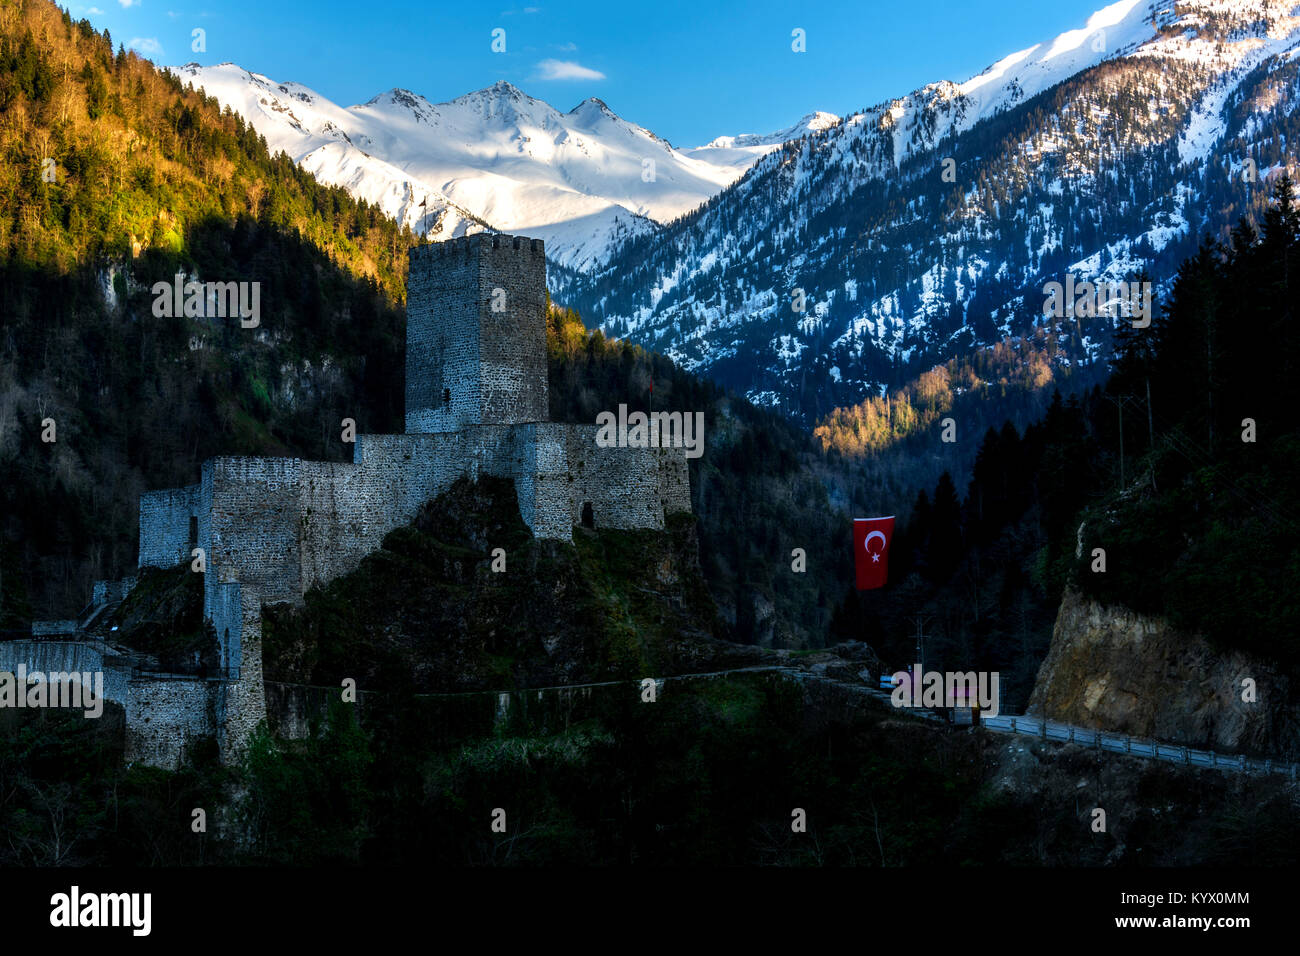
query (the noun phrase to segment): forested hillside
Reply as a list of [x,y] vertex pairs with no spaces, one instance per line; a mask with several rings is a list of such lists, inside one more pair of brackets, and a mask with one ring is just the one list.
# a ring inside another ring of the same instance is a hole
[[[142,490],[193,482],[202,459],[217,454],[297,454],[321,458],[343,457],[339,421],[352,416],[363,430],[393,430],[401,421],[404,271],[411,235],[340,189],[325,189],[281,156],[272,158],[255,132],[140,59],[43,0],[0,7],[0,351],[0,502],[5,512],[0,610],[4,626],[20,626],[29,617],[70,616],[87,602],[91,579],[125,574],[136,561],[136,499]],[[201,281],[260,282],[261,316],[259,327],[245,330],[237,321],[155,317],[150,286],[179,272]],[[54,442],[42,441],[47,418],[55,422]]]
[[[1108,481],[1104,496],[1082,517],[1081,554],[1073,569],[1081,587],[1104,602],[1167,615],[1176,626],[1201,632],[1221,647],[1246,649],[1295,669],[1300,665],[1300,424],[1294,414],[1300,396],[1300,342],[1295,313],[1300,263],[1300,217],[1293,182],[1283,178],[1258,229],[1243,219],[1227,242],[1207,242],[1182,267],[1163,313],[1147,332],[1131,331],[1119,344],[1108,395],[1116,403],[1103,412],[1110,418],[1123,405],[1127,466],[1123,482]],[[1091,572],[1096,547],[1106,550],[1107,572]]]
[[[347,460],[340,421],[353,417],[360,432],[402,430],[405,252],[417,239],[338,189],[325,189],[282,157],[270,157],[256,133],[132,54],[113,50],[111,40],[39,1],[0,10],[0,138],[5,152],[0,225],[0,500],[6,516],[0,560],[0,626],[22,628],[31,618],[70,617],[87,602],[91,581],[131,573],[136,559],[138,494],[195,481],[203,460],[217,454],[264,454]],[[591,423],[597,411],[624,402],[644,408],[652,367],[659,406],[706,412],[706,454],[691,466],[706,577],[738,639],[801,645],[821,639],[849,565],[842,546],[850,500],[867,486],[847,469],[828,466],[804,433],[647,353],[588,335],[578,316],[552,314],[553,417]],[[263,313],[258,328],[242,329],[237,321],[154,316],[151,286],[180,272],[201,281],[259,281]],[[790,552],[798,546],[808,553],[808,573],[792,573]],[[41,441],[46,418],[56,422],[55,442]],[[54,160],[54,182],[43,181],[46,156]]]
[[832,627],[832,639],[866,635],[888,662],[897,666],[914,661],[919,625],[928,666],[1001,670],[1008,708],[1022,706],[1046,650],[1062,590],[1069,583],[1104,602],[1164,616],[1180,629],[1203,634],[1222,649],[1246,649],[1296,672],[1300,649],[1300,427],[1290,412],[1299,397],[1295,373],[1300,356],[1290,276],[1300,254],[1300,217],[1291,180],[1282,179],[1258,228],[1243,219],[1227,244],[1209,240],[1180,269],[1173,289],[1148,328],[1123,330],[1110,361],[1115,371],[1106,384],[1065,402],[1057,394],[1043,419],[1021,433],[1009,424],[985,434],[965,493],[945,473],[931,492],[921,492],[891,551],[891,584],[883,593],[847,594]]

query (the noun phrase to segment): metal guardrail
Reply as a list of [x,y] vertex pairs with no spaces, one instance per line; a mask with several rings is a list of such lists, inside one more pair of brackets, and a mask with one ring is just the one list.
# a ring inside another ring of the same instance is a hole
[[1080,728],[1054,721],[1026,716],[981,716],[981,724],[991,730],[1036,737],[1041,739],[1080,744],[1109,752],[1139,756],[1196,767],[1230,770],[1246,773],[1279,773],[1300,780],[1300,764],[1268,758],[1249,758],[1244,755],[1221,755],[1214,751],[1195,749],[1185,746],[1086,728]]

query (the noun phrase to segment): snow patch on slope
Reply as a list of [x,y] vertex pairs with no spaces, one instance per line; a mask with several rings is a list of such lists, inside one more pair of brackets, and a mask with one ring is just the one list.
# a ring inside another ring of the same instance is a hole
[[379,204],[385,213],[438,240],[486,228],[544,238],[551,260],[581,270],[607,261],[613,249],[631,237],[657,230],[658,225],[686,214],[736,180],[783,137],[832,124],[830,114],[812,114],[788,130],[762,138],[768,145],[681,151],[650,131],[621,119],[602,101],[590,97],[565,114],[503,81],[438,105],[404,88],[389,90],[360,105],[343,108],[298,83],[281,83],[229,63],[208,67],[192,64],[172,69],[186,83],[201,88],[253,124],[273,152],[282,150],[324,182],[343,186],[357,196]]

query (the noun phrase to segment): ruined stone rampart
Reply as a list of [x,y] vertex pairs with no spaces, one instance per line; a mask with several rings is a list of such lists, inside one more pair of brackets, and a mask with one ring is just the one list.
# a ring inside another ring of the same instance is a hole
[[[406,435],[357,435],[352,463],[221,456],[204,463],[199,484],[144,494],[140,503],[139,566],[174,567],[200,549],[204,560],[204,611],[214,628],[220,650],[221,676],[216,680],[118,675],[113,692],[127,710],[129,758],[173,767],[194,738],[215,731],[224,760],[236,759],[266,712],[261,655],[261,611],[264,604],[301,601],[307,590],[350,572],[396,528],[410,523],[421,507],[463,477],[497,476],[514,481],[522,517],[536,537],[570,541],[575,524],[622,529],[663,527],[667,513],[690,510],[688,467],[682,448],[599,447],[596,426],[550,423],[548,417],[544,251],[542,241],[509,236],[477,235],[410,251],[406,373]],[[128,586],[106,585],[95,601],[120,600]]]

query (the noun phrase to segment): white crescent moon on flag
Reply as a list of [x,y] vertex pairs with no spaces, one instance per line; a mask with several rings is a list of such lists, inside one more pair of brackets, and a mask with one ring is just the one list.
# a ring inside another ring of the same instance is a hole
[[882,550],[887,543],[887,539],[884,533],[877,530],[872,530],[866,537],[864,541],[864,549],[871,553],[871,550],[869,546],[873,538],[879,537],[882,544]]

